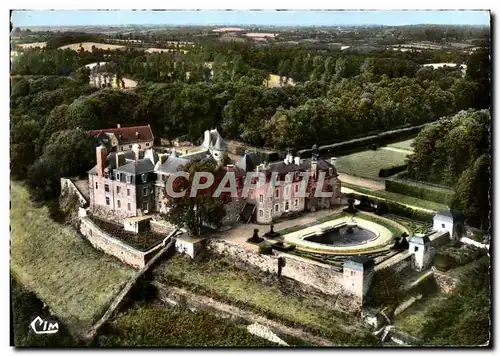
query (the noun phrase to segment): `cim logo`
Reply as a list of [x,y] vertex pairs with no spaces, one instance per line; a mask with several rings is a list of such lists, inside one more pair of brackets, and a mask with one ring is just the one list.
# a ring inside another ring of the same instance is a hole
[[31,323],[30,325],[33,330],[36,334],[53,334],[58,332],[59,328],[58,322],[49,319],[43,320],[41,317],[37,316]]

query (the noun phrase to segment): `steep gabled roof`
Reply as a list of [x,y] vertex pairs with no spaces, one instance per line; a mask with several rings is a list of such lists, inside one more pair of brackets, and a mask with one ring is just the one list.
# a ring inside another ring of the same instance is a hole
[[96,137],[103,133],[114,134],[117,138],[120,144],[129,144],[137,142],[148,141],[155,139],[149,124],[144,126],[125,127],[117,128],[113,128],[103,129],[88,131],[89,134]]
[[438,217],[445,217],[452,220],[456,221],[460,221],[465,219],[465,216],[461,213],[457,211],[448,209],[449,210],[445,210],[437,212],[435,216]]

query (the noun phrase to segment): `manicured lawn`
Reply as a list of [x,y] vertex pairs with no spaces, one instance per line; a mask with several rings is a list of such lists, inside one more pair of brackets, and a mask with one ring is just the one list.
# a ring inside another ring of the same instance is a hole
[[392,147],[400,149],[409,150],[407,151],[412,151],[415,149],[410,145],[413,143],[414,139],[411,139],[399,142],[398,142],[391,144],[388,145],[388,147]]
[[421,208],[435,211],[446,210],[446,205],[430,201],[420,199],[401,194],[390,192],[383,190],[372,190],[362,187],[346,183],[342,183],[342,186],[349,188],[358,192],[373,196],[382,198],[396,202],[402,204]]
[[314,302],[314,298],[304,298],[287,291],[282,290],[279,283],[265,283],[261,280],[268,278],[265,274],[238,269],[230,259],[220,257],[194,262],[187,257],[178,255],[158,267],[155,271],[157,278],[169,285],[176,285],[190,289],[199,294],[204,294],[242,307],[246,307],[272,318],[294,325],[311,329],[320,334],[341,345],[350,345],[354,344],[373,345],[374,340],[364,331],[356,318],[342,313],[320,307]]
[[106,307],[121,288],[134,273],[133,269],[124,265],[114,258],[96,250],[70,227],[59,224],[50,219],[48,209],[36,207],[29,199],[29,192],[17,183],[11,182],[11,208],[10,212],[11,238],[11,269],[17,280],[43,300],[58,317],[62,319],[69,328],[78,333],[85,331],[104,311]]
[[390,167],[396,165],[404,165],[407,154],[388,150],[379,149],[377,150],[369,150],[338,157],[336,164],[339,172],[350,175],[370,179],[378,179],[378,176],[380,169]]

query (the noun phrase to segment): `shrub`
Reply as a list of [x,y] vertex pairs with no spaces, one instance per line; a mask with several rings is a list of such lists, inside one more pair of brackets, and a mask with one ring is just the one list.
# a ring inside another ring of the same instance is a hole
[[271,245],[268,243],[264,242],[260,244],[259,245],[259,254],[266,255],[273,255],[273,249]]
[[397,179],[391,178],[386,180],[386,191],[402,194],[442,204],[449,205],[454,194],[453,190],[445,188],[406,179]]
[[403,165],[394,165],[390,167],[380,169],[378,176],[382,178],[389,177],[393,175],[404,171],[407,169],[407,165],[405,164]]

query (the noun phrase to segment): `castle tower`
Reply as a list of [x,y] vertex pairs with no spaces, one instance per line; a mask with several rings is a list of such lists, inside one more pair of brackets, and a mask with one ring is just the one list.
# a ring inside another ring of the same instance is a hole
[[412,258],[414,259],[415,268],[419,271],[427,267],[429,263],[428,258],[429,254],[430,240],[428,236],[424,234],[416,234],[409,239],[409,253],[413,254]]
[[373,273],[374,262],[372,259],[365,256],[353,256],[345,261],[343,267],[343,282],[344,288],[359,298],[361,305],[369,290]]

